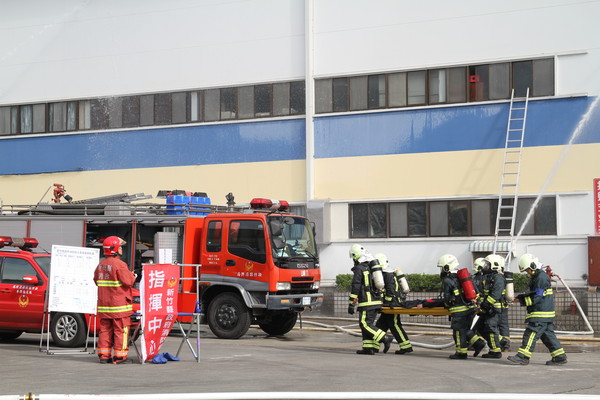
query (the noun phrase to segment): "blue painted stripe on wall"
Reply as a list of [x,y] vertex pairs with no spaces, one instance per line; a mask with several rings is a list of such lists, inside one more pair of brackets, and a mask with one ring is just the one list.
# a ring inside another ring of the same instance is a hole
[[183,126],[170,128],[55,136],[28,137],[0,140],[0,174],[31,174],[53,172],[122,169],[234,163],[305,159],[305,119],[284,120],[197,126]]
[[[181,126],[170,128],[68,135],[12,138],[0,140],[0,174],[32,174],[54,172],[123,169],[292,160],[305,159],[305,119],[284,120],[237,123],[217,125]],[[315,157],[319,158],[439,152],[503,148],[509,107],[507,103],[452,107],[323,117],[315,118]],[[592,98],[579,97],[566,99],[546,100],[530,102],[524,146],[543,146],[567,144],[574,128],[591,104]],[[600,107],[596,107],[595,113],[575,143],[600,143]]]
[[[438,152],[504,148],[508,117],[509,103],[496,104],[387,112],[367,114],[325,117],[320,117],[315,120],[315,157],[322,158]],[[524,145],[529,146],[559,145],[568,143],[574,129],[594,99],[580,97],[565,99],[530,101],[528,111]],[[596,107],[592,118],[577,139],[576,143],[600,143],[600,107]]]

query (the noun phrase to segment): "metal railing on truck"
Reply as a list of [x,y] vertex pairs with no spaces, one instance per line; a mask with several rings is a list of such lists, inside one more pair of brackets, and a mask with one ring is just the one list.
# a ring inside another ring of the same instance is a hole
[[49,203],[30,205],[0,205],[0,216],[43,215],[72,215],[95,216],[99,215],[114,216],[178,216],[205,215],[214,213],[235,212],[241,212],[247,208],[241,207],[234,207],[219,205],[188,203],[172,203],[168,204],[164,203],[118,203],[113,203],[99,204]]

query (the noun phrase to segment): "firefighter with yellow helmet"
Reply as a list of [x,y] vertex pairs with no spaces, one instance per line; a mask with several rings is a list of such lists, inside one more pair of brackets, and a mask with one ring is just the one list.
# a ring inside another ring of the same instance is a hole
[[532,254],[524,254],[519,259],[519,271],[530,275],[529,292],[516,297],[514,301],[527,308],[526,320],[527,326],[524,333],[521,346],[514,357],[510,355],[507,359],[513,363],[521,365],[528,365],[535,348],[536,342],[540,339],[548,349],[552,358],[545,365],[563,365],[567,363],[566,353],[556,336],[554,332],[555,309],[550,277],[542,268],[540,261]]
[[472,276],[472,280],[477,293],[483,293],[483,268],[485,264],[485,260],[482,256],[474,260],[472,272],[473,272]]
[[[407,281],[401,269],[395,269],[390,266],[388,258],[385,254],[379,253],[374,255],[382,267],[383,277],[385,285],[383,299],[383,305],[387,307],[398,307],[411,308],[415,304],[407,304],[404,300],[409,290]],[[399,314],[391,314],[381,313],[375,326],[386,332],[391,331],[399,346],[399,350],[395,350],[395,354],[404,354],[413,352],[413,347],[402,325]],[[420,303],[420,301],[415,301],[415,303]],[[421,308],[420,304],[416,307]]]
[[380,348],[380,342],[384,344],[383,352],[387,353],[393,340],[392,336],[386,335],[386,332],[375,326],[375,320],[382,307],[382,290],[384,286],[381,267],[376,259],[360,244],[353,244],[350,249],[349,254],[354,263],[352,270],[353,275],[349,297],[348,313],[352,315],[355,313],[355,307],[358,312],[359,324],[362,335],[362,349],[357,350],[357,354],[372,355]]
[[438,259],[437,266],[440,270],[440,276],[442,280],[442,300],[445,308],[449,310],[451,314],[451,327],[453,331],[453,336],[455,344],[455,353],[449,356],[450,359],[467,359],[467,352],[470,344],[475,350],[474,356],[480,353],[486,343],[470,329],[475,306],[466,300],[456,273],[459,267],[459,263],[456,257],[451,254],[445,254]]
[[505,282],[502,273],[504,262],[504,258],[496,254],[491,254],[484,258],[483,277],[483,291],[479,305],[480,309],[480,321],[478,325],[479,334],[483,336],[488,344],[489,350],[488,354],[483,354],[482,358],[502,358],[500,343],[499,324],[504,298]]

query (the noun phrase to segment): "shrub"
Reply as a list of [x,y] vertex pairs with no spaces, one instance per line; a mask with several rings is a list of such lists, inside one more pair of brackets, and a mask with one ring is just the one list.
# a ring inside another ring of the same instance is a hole
[[[437,292],[441,291],[441,280],[439,274],[407,274],[406,277],[412,292]],[[527,274],[515,273],[514,276],[514,292],[519,293],[526,292],[528,289],[529,278]],[[336,287],[343,292],[348,292],[351,288],[352,274],[340,274],[336,276]]]
[[[441,280],[439,275],[431,274],[407,274],[406,277],[412,292],[435,292],[441,290]],[[351,289],[352,274],[341,274],[336,276],[336,287],[341,291],[345,292]]]
[[411,291],[416,292],[441,292],[441,279],[439,274],[423,274],[407,274],[406,277]]
[[353,275],[351,274],[340,274],[336,276],[336,286],[340,291],[345,292],[349,292],[351,288],[351,283]]
[[527,274],[517,273],[516,272],[513,276],[514,280],[514,291],[517,293],[521,293],[526,292],[528,291],[529,277]]

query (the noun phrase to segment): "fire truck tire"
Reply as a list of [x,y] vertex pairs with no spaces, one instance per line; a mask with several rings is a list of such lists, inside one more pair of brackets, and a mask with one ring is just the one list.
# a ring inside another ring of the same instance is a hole
[[251,322],[251,313],[241,298],[237,295],[233,293],[222,293],[215,297],[211,302],[208,311],[208,323],[209,327],[214,334],[220,338],[227,339],[237,339],[244,335],[249,329]]
[[4,341],[8,341],[16,339],[22,335],[23,331],[6,331],[4,332],[0,332],[0,340]]
[[50,333],[55,344],[60,347],[78,347],[84,345],[86,338],[87,329],[82,315],[73,313],[57,313],[52,316],[50,327]]
[[297,321],[298,313],[292,311],[290,312],[286,312],[274,314],[269,316],[270,317],[263,321],[258,321],[258,325],[263,331],[269,335],[275,336],[279,336],[284,335],[293,329]]

